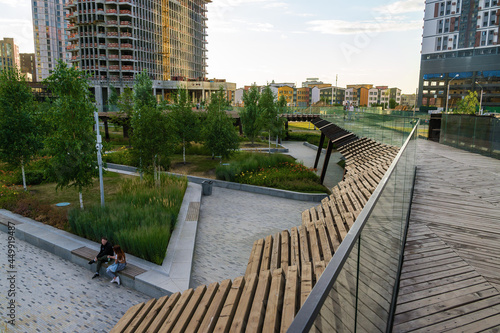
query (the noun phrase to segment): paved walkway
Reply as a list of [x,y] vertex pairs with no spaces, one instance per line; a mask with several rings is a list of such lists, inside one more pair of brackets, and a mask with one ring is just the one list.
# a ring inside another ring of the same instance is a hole
[[301,224],[301,211],[313,207],[314,203],[286,199],[221,188],[214,187],[211,196],[204,196],[202,200],[191,279],[191,288],[202,284],[206,284],[244,275],[254,241],[272,234]]
[[20,240],[16,240],[15,263],[17,271],[15,285],[16,296],[15,327],[6,323],[10,318],[6,317],[8,302],[11,298],[9,294],[10,284],[8,280],[8,235],[0,231],[0,262],[1,266],[0,281],[0,332],[108,332],[131,305],[148,300],[152,298],[128,288],[109,283],[110,279],[102,277],[91,281],[92,272],[86,269]]

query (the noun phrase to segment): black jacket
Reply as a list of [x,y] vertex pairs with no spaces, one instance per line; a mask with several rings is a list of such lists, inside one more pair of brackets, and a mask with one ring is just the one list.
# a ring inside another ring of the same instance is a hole
[[105,245],[101,245],[103,244],[101,243],[100,251],[98,255],[97,254],[97,258],[108,255],[111,255],[111,257],[114,253],[111,243],[108,240]]

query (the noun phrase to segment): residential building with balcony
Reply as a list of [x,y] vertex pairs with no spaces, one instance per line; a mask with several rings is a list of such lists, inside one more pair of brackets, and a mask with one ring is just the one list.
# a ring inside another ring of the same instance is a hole
[[26,75],[27,79],[32,82],[37,82],[36,75],[36,63],[35,54],[33,53],[20,53],[20,67],[21,73]]
[[68,51],[68,37],[66,31],[68,23],[66,20],[66,11],[65,7],[66,0],[32,0],[32,9],[33,31],[35,53],[36,71],[34,77],[40,81],[48,77],[50,73],[56,66],[59,60],[69,64],[70,54]]
[[454,108],[457,104],[469,91],[484,92],[482,103],[485,110],[492,109],[500,109],[500,64],[499,23],[500,11],[499,0],[457,0],[453,1],[433,0],[427,0],[425,6],[419,85],[417,101],[418,106],[434,106],[446,108],[447,97],[449,108]]
[[326,87],[320,88],[320,100],[321,100],[327,105],[342,104],[345,99],[345,95],[347,89],[334,86],[328,86],[330,87]]
[[0,70],[9,69],[20,69],[20,60],[19,47],[15,43],[13,38],[5,38],[2,40],[0,40]]

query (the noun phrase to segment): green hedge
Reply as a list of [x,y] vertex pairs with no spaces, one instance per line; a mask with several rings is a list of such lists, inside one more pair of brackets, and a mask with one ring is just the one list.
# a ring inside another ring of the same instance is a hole
[[161,174],[160,186],[156,186],[152,178],[146,177],[142,182],[139,178],[125,181],[113,201],[107,202],[105,209],[98,206],[93,206],[84,210],[76,209],[71,210],[69,214],[69,222],[72,232],[80,236],[99,242],[102,236],[106,236],[114,244],[119,244],[126,252],[157,264],[161,265],[165,255],[169,239],[176,222],[188,180]]

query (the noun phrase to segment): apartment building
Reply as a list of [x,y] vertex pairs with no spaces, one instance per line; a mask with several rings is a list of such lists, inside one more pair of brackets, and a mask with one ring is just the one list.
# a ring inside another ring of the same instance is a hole
[[347,89],[329,85],[331,86],[320,88],[320,100],[324,101],[325,104],[330,105],[338,104],[342,104],[345,99],[346,90]]
[[28,81],[35,82],[37,82],[36,73],[36,63],[35,54],[33,53],[20,53],[20,67],[21,73],[26,75]]
[[109,86],[112,85],[120,90],[127,86],[132,86],[135,75],[146,70],[153,81],[154,92],[159,99],[167,97],[171,91],[176,89],[180,82],[200,82],[196,84],[185,84],[196,88],[191,94],[195,102],[207,99],[213,90],[213,83],[218,83],[228,89],[226,81],[214,82],[206,82],[206,10],[206,5],[211,0],[189,0],[183,1],[155,0],[69,0],[64,7],[67,11],[70,60],[71,64],[89,74],[98,106],[107,100]]
[[425,6],[419,85],[417,104],[425,106],[433,106],[453,108],[469,91],[484,92],[483,99],[484,109],[500,107],[500,64],[499,23],[500,11],[499,0],[456,0],[452,1],[434,0],[427,0]]
[[67,49],[69,44],[66,30],[68,22],[66,20],[66,9],[64,8],[65,0],[32,0],[32,7],[33,31],[34,40],[36,69],[35,77],[40,81],[48,77],[56,65],[59,60],[69,64],[70,54]]
[[2,40],[0,40],[0,70],[8,69],[10,68],[15,69],[13,68],[20,69],[20,60],[19,47],[15,43],[13,38],[5,38]]

